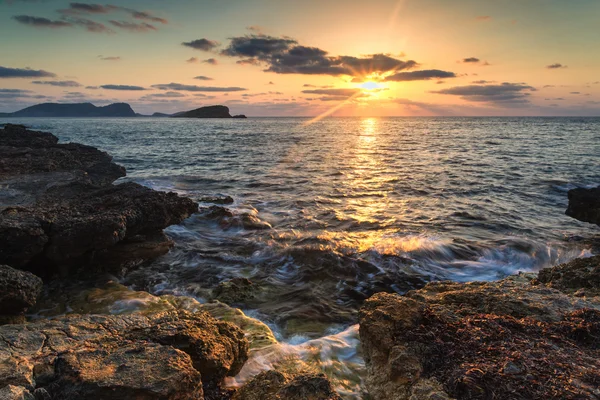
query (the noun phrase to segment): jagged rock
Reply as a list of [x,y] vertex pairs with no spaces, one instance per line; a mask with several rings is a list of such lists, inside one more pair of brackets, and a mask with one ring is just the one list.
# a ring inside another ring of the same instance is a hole
[[235,201],[234,200],[231,196],[223,196],[225,197],[217,196],[207,196],[199,199],[199,201],[204,203],[221,204],[231,204]]
[[234,278],[230,280],[222,282],[213,290],[213,298],[227,304],[238,304],[248,300],[255,296],[257,289],[255,285],[247,278]]
[[[527,275],[518,275],[496,282],[476,282],[464,284],[448,282],[430,283],[422,289],[409,292],[404,296],[379,292],[366,301],[360,312],[360,335],[368,373],[366,381],[367,387],[374,399],[489,399],[555,398],[568,399],[596,398],[600,393],[598,386],[600,379],[600,350],[597,340],[600,330],[600,302],[575,297],[546,286]],[[556,267],[558,271],[566,271],[572,268],[568,265]],[[567,280],[566,286],[571,292],[573,282]],[[576,272],[580,267],[572,267]]]
[[269,223],[261,220],[254,214],[256,212],[236,214],[229,209],[224,207],[214,205],[209,207],[203,208],[201,210],[203,218],[215,220],[219,224],[222,229],[241,228],[251,230],[256,230],[271,229],[272,227]]
[[582,188],[571,189],[568,193],[569,204],[565,214],[581,221],[596,224],[600,226],[600,187],[590,189]]
[[202,384],[212,386],[222,381],[225,376],[236,374],[247,358],[248,342],[240,329],[226,322],[217,321],[206,313],[191,313],[183,311],[170,311],[147,316],[142,315],[112,316],[93,315],[65,317],[23,325],[0,325],[0,390],[9,385],[23,387],[29,390],[46,389],[55,399],[202,399]]
[[316,375],[302,375],[292,376],[271,370],[259,374],[241,388],[233,395],[232,400],[341,400],[341,398],[333,389],[330,383],[324,374]]
[[600,256],[576,259],[571,262],[560,265],[555,267],[542,269],[539,273],[536,282],[555,288],[563,292],[579,296],[600,296]]
[[0,185],[3,189],[0,196],[0,263],[34,271],[44,277],[59,272],[64,275],[76,268],[93,265],[107,271],[120,273],[125,269],[167,252],[171,244],[162,234],[162,228],[179,223],[197,210],[197,203],[172,193],[158,192],[131,182],[115,185],[111,182],[125,175],[124,168],[113,163],[109,155],[92,147],[76,144],[57,144],[57,138],[48,133],[30,131],[19,126],[9,125],[0,131]]
[[0,315],[4,315],[17,316],[23,313],[29,308],[35,305],[37,299],[41,293],[43,283],[40,278],[28,272],[17,270],[5,265],[0,265]]

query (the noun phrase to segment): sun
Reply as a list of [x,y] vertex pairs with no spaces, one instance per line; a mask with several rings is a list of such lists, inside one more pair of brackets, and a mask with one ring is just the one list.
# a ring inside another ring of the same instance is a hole
[[360,88],[367,90],[372,90],[381,89],[385,87],[381,84],[373,81],[368,81],[359,85]]

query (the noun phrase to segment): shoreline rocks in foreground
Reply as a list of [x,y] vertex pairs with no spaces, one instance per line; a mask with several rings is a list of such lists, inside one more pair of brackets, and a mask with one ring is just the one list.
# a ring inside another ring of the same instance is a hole
[[179,223],[198,210],[198,203],[171,193],[158,192],[131,182],[114,185],[115,180],[126,175],[124,168],[112,162],[112,156],[92,147],[74,143],[58,144],[58,139],[50,133],[31,131],[22,126],[8,124],[0,132],[0,201],[0,263],[31,271],[44,278],[59,274],[64,276],[82,268],[93,268],[122,275],[126,269],[167,252],[171,244],[161,231],[168,226]]

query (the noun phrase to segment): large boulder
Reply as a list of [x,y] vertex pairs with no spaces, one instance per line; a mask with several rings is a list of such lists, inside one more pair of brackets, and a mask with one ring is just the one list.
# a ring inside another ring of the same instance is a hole
[[158,192],[131,182],[113,185],[114,180],[125,175],[124,168],[113,163],[111,156],[92,147],[72,143],[58,144],[58,139],[49,133],[31,131],[17,125],[9,125],[0,130],[0,184],[3,188],[0,198],[0,263],[34,271],[44,277],[55,273],[68,274],[74,269],[92,265],[109,272],[121,274],[128,268],[167,252],[172,243],[162,234],[162,228],[179,223],[197,210],[197,203],[173,193]]
[[0,390],[15,392],[11,387],[21,387],[30,392],[45,390],[55,399],[202,399],[203,385],[211,387],[221,382],[225,376],[235,375],[247,358],[248,342],[240,329],[226,322],[217,321],[206,313],[191,313],[183,311],[172,311],[148,315],[107,316],[95,315],[65,317],[23,325],[0,325]]
[[42,280],[38,277],[28,272],[17,270],[5,265],[0,265],[0,325],[4,320],[12,322],[19,320],[23,313],[35,304],[37,299],[41,293],[43,284]]
[[600,225],[600,187],[592,188],[591,189],[581,188],[572,189],[568,193],[569,204],[565,214],[581,221],[590,223]]
[[[575,297],[548,286],[544,283],[554,281],[555,286],[572,291],[575,280],[564,280],[559,284],[558,272],[542,272],[538,281],[527,275],[513,276],[497,282],[476,282],[470,283],[436,282],[402,296],[380,292],[366,301],[360,313],[360,333],[368,374],[366,381],[369,392],[375,400],[426,399],[497,399],[550,398],[572,399],[597,398],[600,394],[600,350],[597,339],[600,332],[600,304],[595,297]],[[567,271],[570,266],[555,267],[554,271]],[[582,275],[581,267],[572,267]]]

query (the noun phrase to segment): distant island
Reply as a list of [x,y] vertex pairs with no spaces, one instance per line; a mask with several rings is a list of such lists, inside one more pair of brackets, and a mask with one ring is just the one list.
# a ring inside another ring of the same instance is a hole
[[[90,103],[44,103],[36,105],[11,113],[0,113],[0,117],[42,118],[63,117],[146,117],[146,115],[139,114],[134,111],[128,103],[116,103],[105,106],[96,106]],[[150,117],[181,118],[246,118],[246,115],[231,115],[228,107],[220,105],[202,107],[197,109],[170,114],[156,112]]]
[[136,114],[128,103],[116,103],[105,106],[99,107],[89,103],[44,103],[42,104],[34,105],[13,113],[0,113],[0,117],[66,117],[135,117]]

